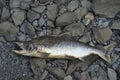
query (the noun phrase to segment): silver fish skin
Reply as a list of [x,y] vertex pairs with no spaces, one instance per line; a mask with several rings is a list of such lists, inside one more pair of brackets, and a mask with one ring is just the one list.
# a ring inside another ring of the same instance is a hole
[[110,63],[111,63],[110,55],[106,54],[106,52],[104,51],[91,46],[83,43],[81,42],[70,40],[64,39],[60,37],[48,36],[46,37],[42,37],[26,42],[16,42],[16,44],[23,50],[11,50],[14,52],[21,55],[34,57],[47,58],[61,58],[66,59],[77,58],[82,60],[83,58],[92,54],[98,55],[100,57],[106,61]]

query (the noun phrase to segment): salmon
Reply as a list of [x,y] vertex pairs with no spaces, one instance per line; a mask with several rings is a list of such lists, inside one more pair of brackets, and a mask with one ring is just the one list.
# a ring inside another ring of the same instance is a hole
[[17,46],[19,46],[21,49],[16,50],[18,49],[11,50],[17,54],[21,55],[34,57],[47,58],[52,58],[67,59],[71,59],[76,58],[82,60],[83,58],[88,56],[92,54],[97,55],[109,63],[111,63],[110,55],[107,54],[105,50],[103,50],[96,48],[84,43],[77,41],[65,39],[61,37],[48,36],[44,36],[37,38],[33,40],[24,42],[16,42]]

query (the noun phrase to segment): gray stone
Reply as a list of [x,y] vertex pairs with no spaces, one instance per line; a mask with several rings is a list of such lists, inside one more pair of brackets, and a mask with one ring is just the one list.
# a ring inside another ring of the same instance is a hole
[[42,74],[39,80],[44,80],[48,74],[48,71],[45,70]]
[[88,11],[87,12],[87,8],[83,7],[80,7],[74,11],[76,12],[78,17],[76,17],[80,20],[83,18]]
[[77,7],[78,9],[79,3],[77,0],[73,1],[72,1],[67,5],[69,6],[67,6],[69,11],[74,11]]
[[82,6],[88,9],[90,9],[92,7],[92,3],[90,1],[86,0],[81,0],[81,2]]
[[23,9],[28,10],[30,7],[30,0],[22,0],[20,4],[20,8]]
[[35,75],[41,76],[42,72],[43,72],[46,65],[46,61],[44,59],[36,58],[32,58],[31,60],[30,58],[30,62],[31,68]]
[[64,76],[64,80],[74,80],[71,78],[73,77],[69,75],[65,77]]
[[2,22],[0,25],[0,34],[1,36],[5,36],[6,35],[7,36],[8,35],[17,33],[19,31],[18,27],[17,27],[11,23],[9,22]]
[[45,3],[49,0],[39,0],[41,4],[42,3]]
[[108,72],[107,70],[108,74],[109,80],[117,80],[117,74],[113,69],[109,68],[108,67]]
[[53,21],[54,21],[56,17],[58,12],[58,8],[56,4],[51,4],[53,5],[48,5],[47,8],[47,15],[48,19],[52,20]]
[[27,14],[27,18],[29,22],[32,22],[40,17],[40,14],[37,13],[31,10],[29,10]]
[[87,72],[82,72],[81,75],[81,79],[79,80],[91,80],[90,77],[89,73]]
[[74,22],[77,18],[77,16],[75,12],[67,12],[65,13],[64,13],[58,17],[57,17],[56,21],[56,25],[60,27],[62,27],[70,24]]
[[65,70],[63,70],[59,68],[48,68],[47,70],[52,74],[59,78],[64,78],[66,75],[64,71]]
[[6,35],[5,38],[7,41],[15,41],[17,36],[15,35],[17,34],[9,34],[11,35]]
[[24,33],[26,33],[26,31],[27,21],[24,21],[26,22],[22,22],[24,23],[20,25],[20,31]]
[[2,11],[1,19],[3,20],[7,20],[10,16],[10,14],[9,9],[8,9],[4,7]]
[[101,43],[105,43],[107,41],[111,38],[112,33],[111,29],[107,28],[100,29],[94,28],[93,31],[94,36],[97,41],[97,42]]
[[38,21],[39,26],[41,27],[46,24],[44,23],[46,22],[44,18],[42,16]]
[[11,9],[14,8],[18,8],[20,5],[21,0],[10,0],[9,3]]
[[80,38],[79,41],[82,42],[86,43],[90,41],[91,41],[91,34],[90,36],[91,32],[88,32],[84,34],[83,37]]
[[62,32],[60,28],[61,27],[58,27],[53,30],[53,35],[58,35]]
[[81,77],[80,72],[74,72],[74,76],[76,80],[80,80]]
[[29,22],[26,27],[26,33],[31,37],[35,37],[35,31],[34,26],[32,26]]
[[26,15],[25,11],[18,9],[14,9],[10,12],[12,13],[12,18],[15,24],[15,25],[19,25],[23,22],[25,18],[25,13]]
[[59,15],[60,15],[66,12],[67,10],[66,6],[65,5],[61,5],[59,9]]
[[38,26],[38,20],[34,20],[36,21],[32,21],[34,22],[32,23],[34,26]]
[[101,0],[97,1],[95,0],[93,7],[93,9],[96,14],[100,14],[110,17],[115,17],[115,16],[120,10],[120,5],[119,7],[120,3],[114,4],[116,3],[109,3]]
[[70,32],[70,35],[73,36],[79,36],[83,35],[83,34],[85,27],[82,23],[73,23],[69,25],[64,28],[64,32]]
[[29,76],[25,76],[21,78],[19,79],[21,80],[35,80],[35,79]]
[[19,33],[18,40],[21,41],[26,41],[26,35],[22,33]]
[[54,28],[55,27],[53,22],[49,20],[47,20],[47,26],[50,27]]
[[110,27],[112,29],[116,29],[120,30],[120,21],[114,21]]
[[0,7],[2,7],[6,5],[6,0],[0,0]]
[[37,6],[39,7],[32,8],[32,10],[38,12],[38,13],[42,13],[45,9],[47,7],[43,6]]

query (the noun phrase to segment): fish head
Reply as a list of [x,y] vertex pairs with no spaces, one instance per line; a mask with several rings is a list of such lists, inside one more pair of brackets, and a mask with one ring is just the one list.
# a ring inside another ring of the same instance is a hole
[[32,44],[19,42],[15,42],[16,45],[14,50],[12,50],[14,53],[25,56],[38,57],[38,52],[37,51]]

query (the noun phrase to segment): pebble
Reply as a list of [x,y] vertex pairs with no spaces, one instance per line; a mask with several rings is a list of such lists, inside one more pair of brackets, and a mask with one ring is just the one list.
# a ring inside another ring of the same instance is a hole
[[26,41],[26,35],[22,33],[19,33],[18,40],[21,41]]
[[69,75],[65,77],[64,76],[64,80],[74,80],[71,78],[73,77]]
[[83,34],[85,27],[82,23],[73,23],[69,25],[64,28],[64,32],[70,32],[70,35],[73,36],[79,36],[83,35]]
[[117,80],[117,74],[113,69],[109,68],[108,67],[108,72],[107,70],[108,74],[109,80]]
[[21,0],[10,0],[9,3],[11,9],[16,8],[18,8],[20,5]]
[[95,38],[97,41],[98,42],[103,44],[111,38],[112,33],[111,29],[107,28],[99,29],[95,28],[93,29],[93,33],[95,37]]
[[91,80],[90,77],[89,73],[87,72],[82,72],[80,76],[81,76],[81,79],[79,80]]
[[47,26],[53,28],[55,27],[53,22],[49,20],[47,20]]
[[36,21],[32,21],[34,22],[32,23],[34,26],[38,26],[38,20],[34,20]]
[[64,13],[61,15],[57,17],[56,22],[56,26],[61,27],[63,27],[72,23],[77,19],[77,16],[75,12],[68,12]]
[[53,31],[53,35],[57,35],[56,36],[60,34],[62,32],[60,27],[56,27]]
[[73,11],[78,8],[79,4],[80,3],[76,0],[72,1],[67,5],[69,6],[67,6],[69,11]]
[[41,27],[46,24],[44,23],[46,22],[44,18],[42,16],[38,21],[39,26]]
[[81,77],[80,72],[74,72],[74,74],[75,80],[80,80]]
[[66,75],[64,71],[65,70],[63,70],[59,68],[48,68],[47,70],[52,74],[59,78],[60,79],[61,77],[61,79],[65,77]]
[[22,0],[20,3],[20,8],[25,10],[29,10],[30,8],[30,1],[32,0]]
[[44,80],[48,74],[48,72],[49,71],[45,70],[40,77],[40,80]]
[[91,32],[88,32],[84,34],[79,40],[81,42],[87,43],[87,42],[91,41],[91,34],[90,36]]
[[16,34],[8,34],[10,35],[6,35],[5,38],[7,41],[15,41],[17,36]]
[[4,7],[3,6],[2,15],[1,13],[1,18],[2,20],[6,20],[10,17],[10,13],[9,9],[8,9]]
[[40,14],[37,13],[31,10],[29,10],[27,14],[27,18],[29,22],[33,22],[35,20],[40,18]]
[[113,3],[104,2],[101,0],[99,1],[95,1],[93,5],[93,9],[96,14],[103,15],[110,17],[115,17],[115,16],[120,10],[120,6]]
[[75,10],[75,14],[76,12],[78,17],[76,17],[80,20],[86,15],[88,11],[87,12],[87,8],[83,7],[79,7],[79,8]]
[[19,25],[23,22],[25,18],[25,13],[26,15],[25,11],[18,9],[14,9],[10,12],[12,13],[12,18],[15,24],[15,25]]
[[34,8],[31,9],[34,11],[39,12],[37,13],[42,13],[46,8],[46,6],[38,6]]
[[89,11],[91,9],[92,5],[92,3],[90,1],[86,0],[81,0],[81,2],[82,6],[88,9]]
[[111,26],[110,27],[111,29],[120,30],[120,21],[113,21]]
[[0,7],[4,7],[6,4],[6,0],[0,0]]
[[48,5],[47,8],[47,15],[48,19],[52,20],[53,21],[54,21],[56,17],[58,12],[58,8],[56,4],[51,4],[53,5]]
[[6,35],[7,36],[8,35],[17,33],[19,31],[18,27],[17,27],[11,23],[6,21],[7,22],[2,22],[0,25],[0,34],[1,36],[5,36]]

